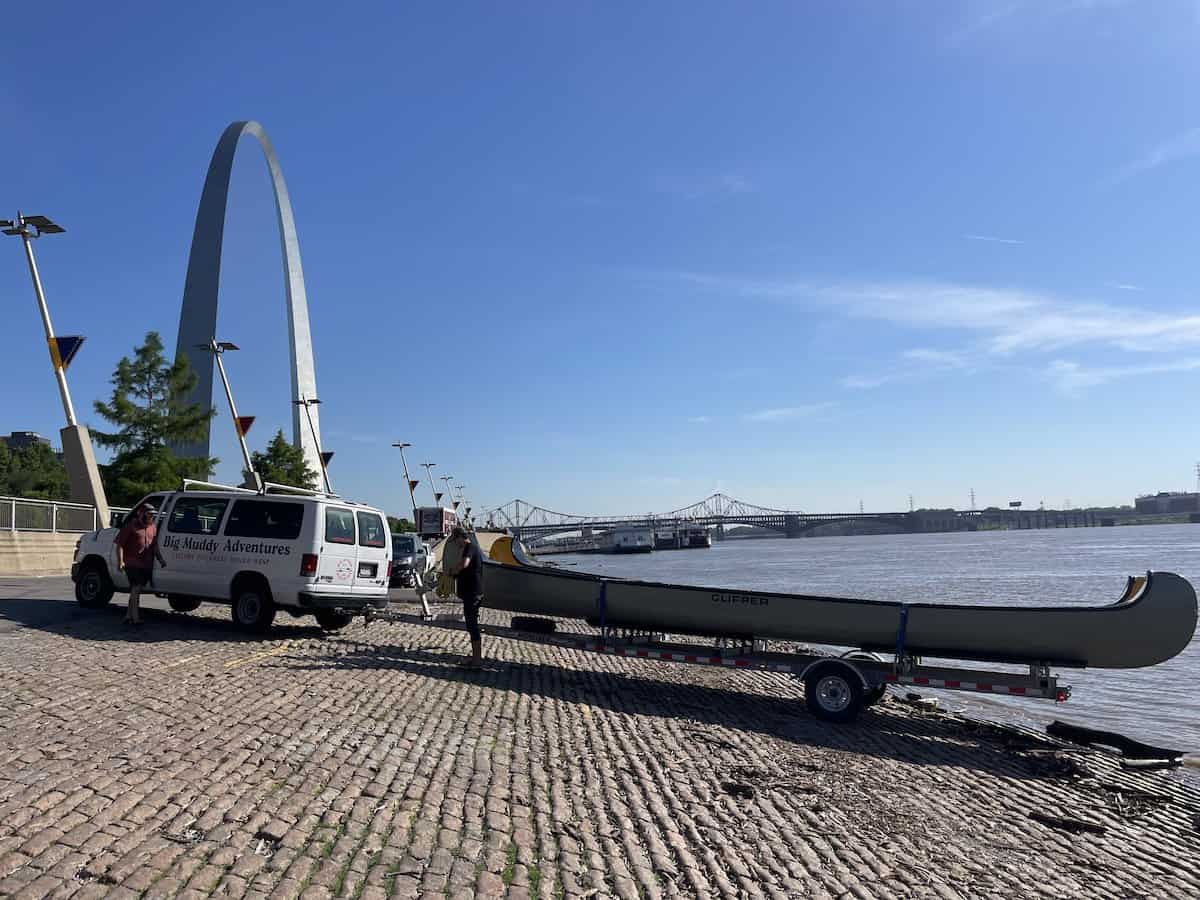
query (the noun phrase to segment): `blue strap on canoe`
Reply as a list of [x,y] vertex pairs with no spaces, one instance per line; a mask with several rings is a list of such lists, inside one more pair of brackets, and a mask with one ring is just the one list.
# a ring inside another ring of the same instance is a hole
[[909,610],[907,604],[901,604],[900,609],[900,614],[895,655],[898,662],[904,656]]

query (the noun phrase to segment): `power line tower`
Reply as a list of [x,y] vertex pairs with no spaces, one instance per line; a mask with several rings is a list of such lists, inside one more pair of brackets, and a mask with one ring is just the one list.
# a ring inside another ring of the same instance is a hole
[[976,496],[975,491],[972,487],[970,490],[970,507],[971,511],[976,511]]
[[909,499],[910,512],[914,511],[914,503],[913,496],[914,495],[910,494],[908,499]]
[[860,498],[859,505],[859,512],[861,515],[864,511],[864,505],[862,500]]
[[1197,493],[1200,493],[1200,462],[1197,462],[1195,468],[1197,479]]

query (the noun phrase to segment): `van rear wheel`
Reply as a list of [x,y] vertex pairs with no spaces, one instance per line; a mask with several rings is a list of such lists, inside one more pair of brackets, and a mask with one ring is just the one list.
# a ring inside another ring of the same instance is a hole
[[241,586],[235,591],[231,610],[232,620],[241,628],[258,633],[266,632],[272,623],[276,613],[276,607],[269,593],[265,588],[252,584]]

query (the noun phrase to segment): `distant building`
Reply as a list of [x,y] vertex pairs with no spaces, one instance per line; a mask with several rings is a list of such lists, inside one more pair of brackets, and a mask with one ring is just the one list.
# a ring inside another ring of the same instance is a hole
[[36,444],[41,444],[47,447],[51,447],[51,440],[35,432],[27,431],[13,431],[7,438],[0,436],[0,443],[5,444],[9,450],[22,450]]
[[1156,494],[1138,496],[1135,500],[1135,508],[1138,513],[1148,514],[1179,513],[1184,512],[1200,512],[1200,493],[1180,492],[1160,492]]

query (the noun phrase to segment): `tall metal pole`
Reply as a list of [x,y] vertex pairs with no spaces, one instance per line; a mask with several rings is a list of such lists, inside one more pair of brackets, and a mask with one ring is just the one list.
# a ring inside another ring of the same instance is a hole
[[412,480],[408,470],[403,450],[412,445],[405,442],[395,442],[392,446],[397,447],[400,451],[407,489],[410,494],[410,499],[412,507],[414,528],[416,524],[416,508],[415,493]]
[[254,473],[253,464],[239,420],[229,381],[222,359],[224,350],[214,338],[210,342],[208,349],[214,354],[218,369],[227,398],[231,415],[239,443],[247,475],[251,477]]
[[425,462],[421,464],[425,468],[429,479],[434,500],[436,506],[440,505],[438,500],[436,488],[431,471],[431,469],[437,464],[430,462]]
[[[22,227],[20,232],[45,332],[48,349],[54,343],[54,334],[42,285],[32,249],[30,233],[28,227]],[[63,368],[56,364],[54,369],[68,425],[76,427],[77,423]],[[23,225],[20,213],[18,211],[18,225]],[[51,359],[54,360],[54,352],[51,348]]]
[[332,494],[332,489],[326,462],[310,412],[309,405],[321,402],[315,398],[310,399],[303,396],[296,402],[304,408],[306,416],[321,465],[322,474],[326,492]]

